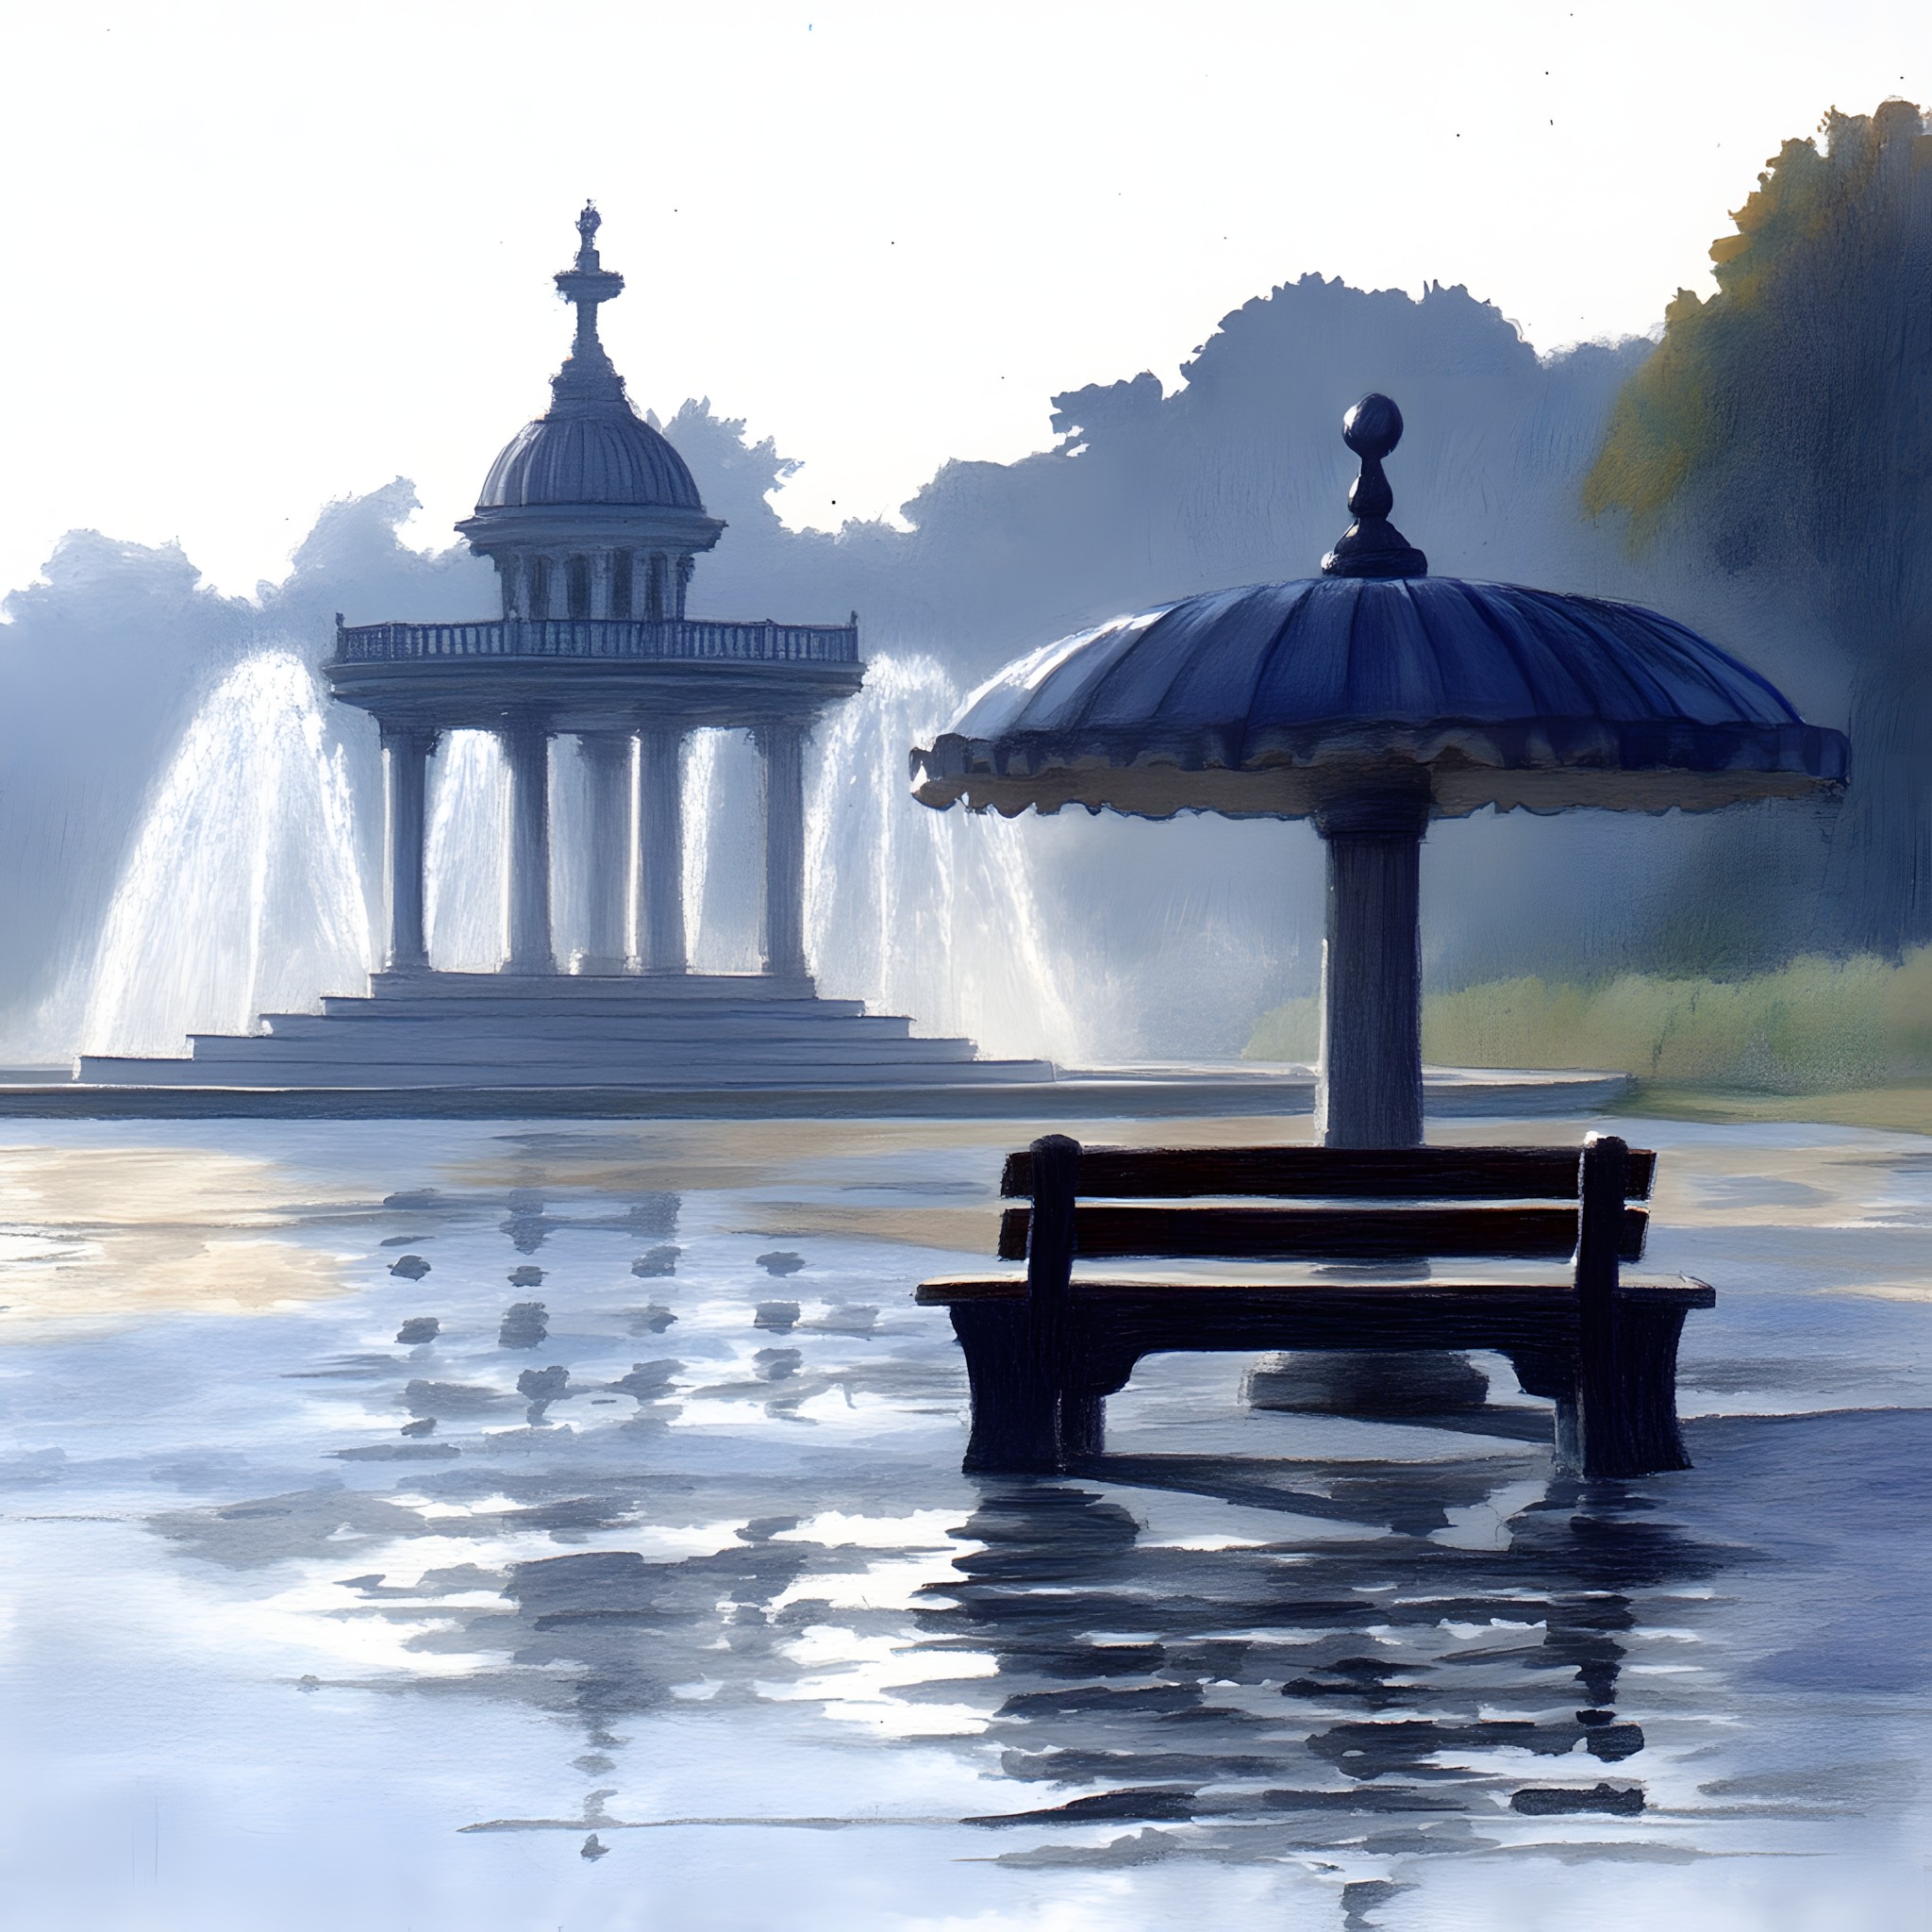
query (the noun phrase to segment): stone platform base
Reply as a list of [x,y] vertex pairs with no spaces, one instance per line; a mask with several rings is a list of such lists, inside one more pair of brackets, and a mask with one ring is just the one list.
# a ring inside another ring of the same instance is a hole
[[1043,1061],[982,1059],[969,1040],[914,1038],[908,1018],[869,1014],[860,1002],[819,998],[810,982],[748,975],[518,975],[440,974],[376,974],[367,996],[325,998],[321,1014],[265,1014],[254,1035],[193,1035],[188,1058],[81,1057],[76,1076],[83,1083],[114,1087],[338,1089],[644,1090],[657,1093],[1052,1082],[1054,1070]]

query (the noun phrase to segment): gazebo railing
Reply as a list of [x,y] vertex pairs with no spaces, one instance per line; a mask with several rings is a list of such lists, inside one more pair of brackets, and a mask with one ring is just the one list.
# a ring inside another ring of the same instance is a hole
[[857,615],[847,625],[822,625],[682,619],[509,619],[465,623],[391,623],[348,626],[338,618],[335,660],[343,663],[386,663],[438,659],[522,658],[647,659],[853,663],[858,660]]

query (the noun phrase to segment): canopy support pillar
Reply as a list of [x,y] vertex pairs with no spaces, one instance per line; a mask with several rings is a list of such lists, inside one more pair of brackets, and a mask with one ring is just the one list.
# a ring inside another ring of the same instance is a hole
[[1325,1146],[1401,1148],[1422,1144],[1424,1137],[1419,908],[1420,849],[1430,808],[1426,791],[1363,794],[1341,801],[1317,815],[1316,824],[1327,846],[1327,896],[1322,1008],[1322,1048],[1318,1111]]

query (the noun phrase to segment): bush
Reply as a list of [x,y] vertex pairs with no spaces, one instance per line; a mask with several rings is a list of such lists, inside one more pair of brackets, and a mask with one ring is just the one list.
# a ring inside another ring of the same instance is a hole
[[[1659,1084],[1729,1087],[1774,1093],[1819,1092],[1866,1087],[1932,1074],[1932,948],[1921,948],[1895,964],[1869,956],[1840,961],[1805,958],[1776,971],[1732,982],[1632,974],[1595,984],[1521,978],[1489,982],[1424,998],[1424,1052],[1431,1064],[1472,1067],[1590,1068],[1623,1072]],[[1264,1014],[1244,1051],[1249,1058],[1312,1060],[1319,1041],[1319,1003],[1303,998]]]

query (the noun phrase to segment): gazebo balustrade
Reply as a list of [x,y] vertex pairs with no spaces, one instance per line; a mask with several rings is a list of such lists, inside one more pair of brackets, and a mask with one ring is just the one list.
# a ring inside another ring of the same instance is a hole
[[857,617],[843,626],[690,619],[549,618],[338,625],[335,664],[407,663],[434,658],[627,658],[858,664]]

